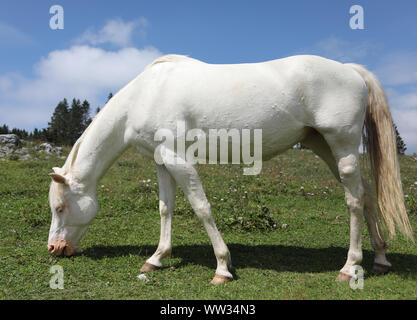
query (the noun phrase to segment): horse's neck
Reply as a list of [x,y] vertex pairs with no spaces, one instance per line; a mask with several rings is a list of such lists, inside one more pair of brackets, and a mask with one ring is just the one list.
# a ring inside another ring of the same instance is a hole
[[89,187],[95,187],[100,179],[111,165],[129,145],[125,140],[126,124],[126,113],[122,108],[118,108],[117,102],[110,103],[99,113],[78,141],[79,146],[75,145],[66,165],[70,166],[70,170],[74,178],[81,183]]

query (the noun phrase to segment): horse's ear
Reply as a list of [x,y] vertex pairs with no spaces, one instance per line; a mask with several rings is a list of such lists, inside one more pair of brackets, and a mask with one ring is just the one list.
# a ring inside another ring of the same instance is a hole
[[58,173],[62,171],[62,169],[58,167],[54,167],[52,168],[54,173]]
[[59,174],[55,173],[50,173],[49,175],[52,179],[54,182],[67,185],[68,184],[67,181],[65,177]]

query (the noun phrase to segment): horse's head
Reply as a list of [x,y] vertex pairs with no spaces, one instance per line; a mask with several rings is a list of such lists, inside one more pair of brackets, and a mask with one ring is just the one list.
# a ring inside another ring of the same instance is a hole
[[58,168],[54,168],[54,173],[50,174],[52,181],[49,194],[49,200],[52,213],[52,220],[50,228],[48,243],[48,251],[57,256],[61,255],[70,256],[74,254],[78,249],[77,245],[95,216],[98,210],[98,205],[95,190],[86,190],[85,186],[72,179],[71,175],[64,173],[62,169]]

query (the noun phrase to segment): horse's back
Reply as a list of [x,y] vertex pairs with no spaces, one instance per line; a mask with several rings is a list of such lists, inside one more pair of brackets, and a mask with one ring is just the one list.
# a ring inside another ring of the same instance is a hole
[[361,114],[366,98],[365,91],[366,87],[361,77],[351,68],[338,62],[315,56],[296,56],[258,63],[230,64],[209,64],[184,56],[170,55],[158,59],[146,69],[139,84],[143,93],[137,100],[139,105],[133,112],[138,124],[150,126],[156,129],[163,128],[175,130],[177,120],[185,121],[188,128],[208,129],[262,129],[266,155],[285,150],[302,139],[310,127],[324,130],[331,126],[345,126],[355,122]]

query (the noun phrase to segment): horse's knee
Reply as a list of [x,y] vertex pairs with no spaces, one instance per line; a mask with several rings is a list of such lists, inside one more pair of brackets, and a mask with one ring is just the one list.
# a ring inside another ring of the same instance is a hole
[[365,197],[365,190],[362,181],[362,177],[360,176],[359,161],[355,155],[351,154],[347,156],[340,159],[338,163],[339,174],[346,190],[345,195],[347,205],[351,209],[362,209],[364,205]]
[[344,157],[339,160],[338,165],[339,174],[342,180],[343,181],[352,177],[355,177],[359,172],[359,162],[357,158],[352,154],[349,155],[345,157]]
[[166,217],[168,213],[168,207],[166,203],[162,201],[160,201],[159,204],[159,209],[161,217]]
[[194,206],[194,210],[199,218],[202,220],[207,220],[211,219],[211,207],[209,203],[207,202],[202,202]]

